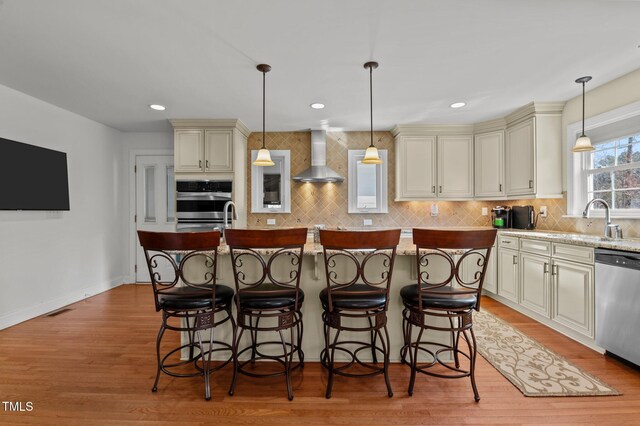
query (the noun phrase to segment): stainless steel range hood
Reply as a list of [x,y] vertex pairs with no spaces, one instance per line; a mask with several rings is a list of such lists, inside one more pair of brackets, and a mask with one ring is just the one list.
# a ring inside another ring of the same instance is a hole
[[345,179],[326,165],[326,131],[322,130],[311,130],[311,167],[303,172],[293,177],[293,180],[297,182],[341,182]]

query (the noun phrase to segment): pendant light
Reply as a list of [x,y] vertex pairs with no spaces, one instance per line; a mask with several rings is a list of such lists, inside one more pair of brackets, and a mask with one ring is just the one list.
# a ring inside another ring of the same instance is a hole
[[578,79],[574,82],[582,84],[582,134],[578,137],[572,150],[574,153],[579,152],[585,152],[594,151],[595,149],[591,144],[590,138],[586,136],[584,131],[585,115],[585,84],[593,78],[590,76],[585,76]]
[[364,159],[362,161],[363,164],[382,164],[382,160],[380,159],[379,154],[377,149],[374,145],[373,138],[373,112],[372,89],[372,71],[378,67],[378,63],[372,61],[364,64],[364,69],[368,68],[370,72],[370,136],[370,145],[366,150]]
[[263,98],[262,137],[262,146],[258,153],[256,160],[253,163],[253,165],[258,166],[264,166],[266,167],[275,165],[271,158],[270,153],[265,144],[266,140],[265,133],[265,79],[266,73],[271,70],[271,66],[264,64],[259,64],[256,68],[263,73]]

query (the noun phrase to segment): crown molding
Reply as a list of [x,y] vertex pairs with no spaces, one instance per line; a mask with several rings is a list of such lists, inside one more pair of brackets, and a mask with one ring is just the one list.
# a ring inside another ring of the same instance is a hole
[[505,118],[501,118],[493,120],[473,124],[473,130],[474,134],[479,133],[485,133],[503,130],[505,130],[506,126],[506,122]]
[[213,129],[220,128],[235,128],[247,138],[251,132],[241,120],[237,119],[169,119],[174,129],[195,128]]
[[534,115],[556,115],[561,116],[564,108],[565,102],[538,102],[534,101],[518,109],[505,117],[506,123],[508,125],[514,124],[525,119],[529,118]]
[[462,125],[457,124],[453,125],[396,125],[391,130],[392,136],[427,136],[450,135],[456,135],[473,134],[474,128],[473,124],[466,124]]

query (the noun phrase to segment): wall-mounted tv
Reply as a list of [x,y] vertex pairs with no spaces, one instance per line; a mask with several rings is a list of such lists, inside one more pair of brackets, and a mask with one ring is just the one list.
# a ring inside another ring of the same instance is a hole
[[0,210],[70,210],[67,159],[66,153],[0,138]]

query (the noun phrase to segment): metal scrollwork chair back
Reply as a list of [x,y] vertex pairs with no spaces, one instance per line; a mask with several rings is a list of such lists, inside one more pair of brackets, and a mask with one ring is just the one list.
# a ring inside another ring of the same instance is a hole
[[[236,327],[231,311],[233,291],[230,287],[217,284],[216,280],[217,264],[217,249],[220,244],[220,231],[188,233],[138,231],[138,236],[144,251],[154,294],[156,311],[162,311],[162,322],[156,340],[157,373],[152,391],[156,391],[161,372],[174,377],[204,376],[205,399],[210,399],[210,374],[233,361],[232,345],[226,342],[214,339],[214,329],[229,321],[231,325],[231,331],[235,337]],[[162,351],[162,340],[166,330],[182,333],[182,337],[186,337],[187,342],[167,351]],[[213,353],[226,352],[230,354],[226,360],[214,366],[212,359]],[[208,332],[209,338],[203,343],[202,332]],[[191,370],[185,369],[191,365]]]

